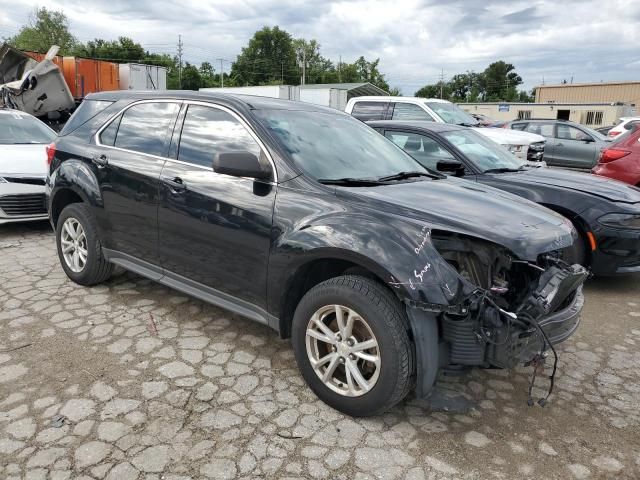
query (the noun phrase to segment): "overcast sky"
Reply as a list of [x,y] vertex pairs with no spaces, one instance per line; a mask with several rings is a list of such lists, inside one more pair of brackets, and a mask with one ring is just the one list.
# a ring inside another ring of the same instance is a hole
[[255,31],[265,25],[279,25],[294,36],[318,40],[323,55],[334,60],[353,61],[362,54],[368,59],[381,58],[380,66],[391,86],[399,86],[405,95],[411,95],[422,85],[437,82],[443,69],[445,78],[469,70],[482,71],[491,61],[504,60],[514,64],[527,89],[541,83],[558,83],[564,79],[576,82],[640,79],[640,0],[529,0],[525,1],[471,0],[316,1],[294,0],[74,0],[64,1],[0,0],[0,37],[14,35],[27,20],[30,12],[38,5],[63,10],[69,18],[72,32],[83,42],[95,38],[114,39],[121,35],[130,36],[150,51],[175,53],[179,33],[183,36],[185,59],[193,63],[209,61],[219,70],[220,58],[233,60]]

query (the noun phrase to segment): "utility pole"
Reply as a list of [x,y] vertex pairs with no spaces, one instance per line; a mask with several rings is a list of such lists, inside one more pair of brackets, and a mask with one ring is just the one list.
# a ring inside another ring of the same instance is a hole
[[178,50],[179,68],[178,66],[179,76],[179,88],[182,89],[182,79],[181,81],[182,75],[182,62],[183,44],[181,39],[181,35],[179,35]]
[[284,78],[284,61],[281,61],[281,85],[285,84],[284,83],[283,76]]
[[304,85],[305,85],[306,73],[306,50],[307,49],[303,48],[303,53],[302,72],[302,79],[301,84]]
[[224,75],[223,64],[223,60],[224,59],[220,58],[220,66],[221,64],[220,72],[221,88],[225,87],[224,86],[224,81],[223,79]]
[[342,62],[341,59],[341,55],[339,56],[338,73],[339,83],[342,83],[341,74],[341,66]]
[[443,99],[443,89],[444,77],[444,73],[443,68],[441,72],[440,87],[440,99]]

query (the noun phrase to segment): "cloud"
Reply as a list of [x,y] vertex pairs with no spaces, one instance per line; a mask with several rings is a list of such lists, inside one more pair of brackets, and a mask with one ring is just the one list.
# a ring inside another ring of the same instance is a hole
[[121,0],[27,0],[17,3],[13,0],[0,0],[0,36],[14,35],[37,5],[64,10],[70,20],[73,32],[83,41],[95,38],[115,38],[120,35],[130,36],[151,51],[175,53],[178,35],[182,34],[186,60],[196,64],[207,60],[218,67],[218,58],[233,60],[255,31],[266,25],[278,25],[296,37],[315,38],[322,45],[322,54],[334,60],[352,61],[362,55],[372,59],[380,57],[380,66],[392,86],[398,86],[409,95],[425,84],[436,82],[444,72],[444,78],[469,70],[480,71],[493,61],[503,60],[514,64],[529,90],[544,79],[548,84],[573,77],[575,81],[626,80],[640,77],[638,48],[640,33],[636,26],[640,18],[640,2],[632,0],[610,0],[605,6],[598,0],[566,0],[560,3],[549,0],[486,0],[482,2],[475,0],[330,0],[323,2],[307,0],[183,0],[179,2],[141,0],[136,2]]

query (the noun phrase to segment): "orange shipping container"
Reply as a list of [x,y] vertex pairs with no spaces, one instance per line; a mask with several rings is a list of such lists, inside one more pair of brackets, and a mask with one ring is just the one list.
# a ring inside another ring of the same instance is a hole
[[[104,91],[119,90],[119,67],[117,63],[71,56],[56,56],[53,60],[56,65],[61,69],[66,82],[74,98],[78,100],[83,98],[90,93]],[[39,62],[43,60],[46,55],[37,52],[25,51],[25,53]]]
[[104,61],[77,57],[69,57],[65,56],[63,60],[63,74],[74,98],[79,99],[83,98],[90,93],[113,90],[119,90],[119,85],[118,64]]

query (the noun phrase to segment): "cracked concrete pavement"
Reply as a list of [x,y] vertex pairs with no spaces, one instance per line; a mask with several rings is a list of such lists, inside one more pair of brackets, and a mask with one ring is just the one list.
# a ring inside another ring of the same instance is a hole
[[104,285],[86,289],[70,283],[57,262],[54,237],[47,224],[3,225],[0,233],[0,479],[82,479],[295,478],[382,479],[499,478],[640,478],[640,276],[589,281],[583,322],[576,335],[560,348],[560,363],[555,392],[546,408],[526,406],[529,369],[473,371],[465,376],[444,378],[444,384],[474,400],[478,408],[467,413],[435,412],[411,397],[383,416],[365,419],[349,418],[327,407],[306,387],[297,370],[289,342],[281,340],[271,330],[129,273],[114,277]]

